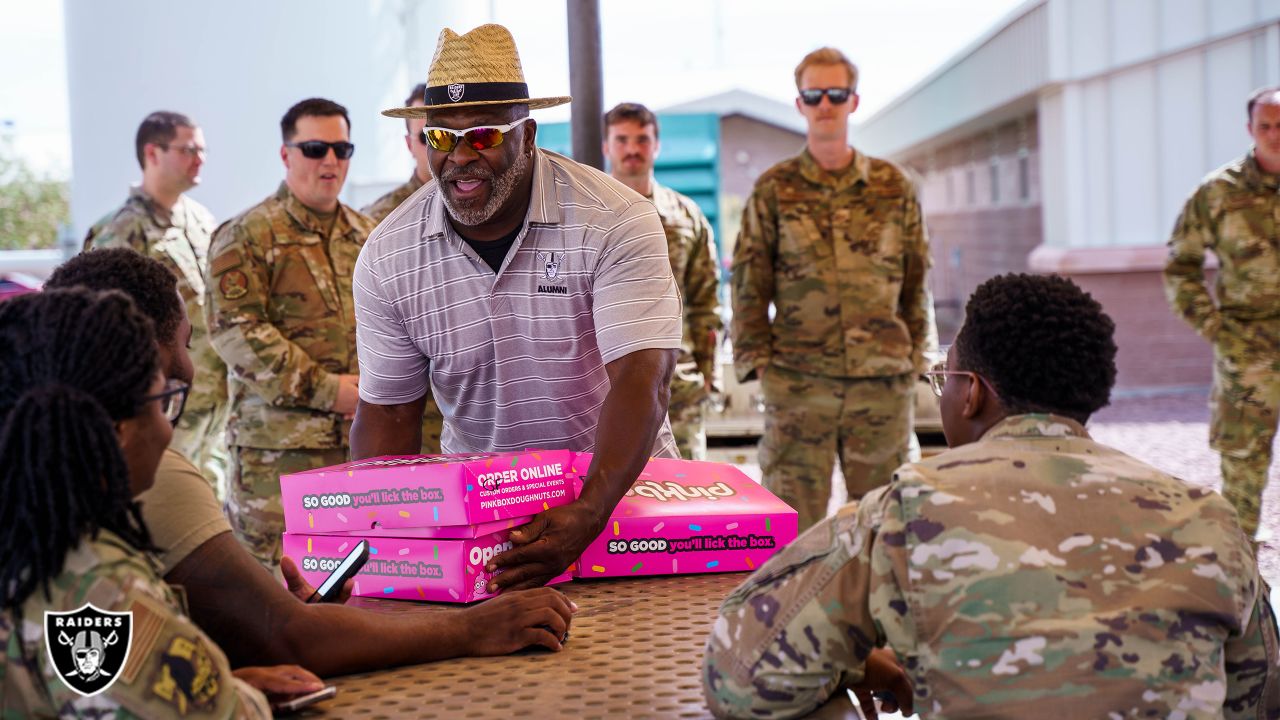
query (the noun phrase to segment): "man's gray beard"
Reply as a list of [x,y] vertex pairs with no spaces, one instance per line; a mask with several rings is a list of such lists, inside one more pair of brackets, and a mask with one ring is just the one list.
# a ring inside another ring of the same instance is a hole
[[[530,162],[530,155],[520,153],[506,171],[496,177],[490,177],[491,189],[490,197],[483,207],[476,209],[468,209],[455,206],[446,187],[441,189],[441,195],[448,211],[455,221],[465,226],[478,226],[490,220],[509,199]],[[451,182],[468,176],[460,173],[445,182]]]

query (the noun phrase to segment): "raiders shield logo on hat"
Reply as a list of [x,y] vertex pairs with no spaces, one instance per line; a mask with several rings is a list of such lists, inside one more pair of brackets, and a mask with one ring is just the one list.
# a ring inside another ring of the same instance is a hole
[[44,628],[45,643],[50,661],[58,676],[68,688],[83,696],[93,696],[105,691],[116,681],[128,658],[132,636],[133,611],[117,612],[103,611],[88,603],[77,610],[68,612],[45,611]]
[[461,83],[449,84],[447,90],[449,99],[453,102],[457,102],[461,100],[465,91],[465,84]]

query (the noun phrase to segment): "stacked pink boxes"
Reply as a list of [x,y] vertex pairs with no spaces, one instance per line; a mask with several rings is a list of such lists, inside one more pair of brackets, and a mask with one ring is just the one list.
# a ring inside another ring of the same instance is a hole
[[[470,455],[383,457],[281,476],[281,492],[285,518],[284,553],[294,559],[309,582],[318,586],[361,538],[370,542],[370,559],[356,577],[355,592],[357,596],[452,602],[469,602],[491,596],[485,589],[490,577],[483,567],[496,553],[509,548],[508,531],[543,510],[570,502],[573,497],[569,474],[574,454],[563,450]],[[569,580],[567,572],[553,582]]]
[[[746,571],[754,570],[797,536],[798,518],[795,510],[731,465],[668,459],[652,459],[614,511],[603,534],[590,544],[578,562],[575,576],[582,578]],[[571,464],[577,492],[592,460],[591,454],[578,453]]]

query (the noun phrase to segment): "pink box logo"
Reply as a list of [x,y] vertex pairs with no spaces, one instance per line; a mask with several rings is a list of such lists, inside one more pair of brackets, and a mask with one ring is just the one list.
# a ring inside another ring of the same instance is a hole
[[[724,464],[653,458],[614,511],[604,532],[590,544],[579,561],[575,577],[607,577],[743,571],[752,571],[797,536],[797,512],[734,467]],[[591,454],[576,454],[572,467],[578,487],[591,461]]]
[[[354,595],[364,597],[466,603],[491,597],[486,587],[492,576],[483,568],[497,554],[511,548],[508,535],[511,528],[527,522],[528,516],[469,527],[466,532],[454,527],[453,537],[395,537],[354,533],[346,534],[288,534],[283,535],[284,553],[295,560],[307,581],[317,588],[361,538],[370,542],[370,557],[355,579]],[[566,572],[548,584],[566,582],[571,576]]]
[[567,476],[573,455],[568,450],[511,453],[463,455],[380,457],[280,477],[286,531],[292,533],[363,532],[378,529],[471,525],[528,516],[573,500]]

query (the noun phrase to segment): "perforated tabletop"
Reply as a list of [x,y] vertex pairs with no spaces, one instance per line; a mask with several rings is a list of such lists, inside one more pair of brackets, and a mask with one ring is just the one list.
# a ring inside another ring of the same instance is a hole
[[[579,606],[571,627],[571,635],[562,652],[528,651],[505,657],[456,659],[334,679],[339,695],[302,713],[300,717],[382,718],[437,717],[461,718],[560,717],[591,718],[710,718],[702,695],[700,671],[705,641],[721,601],[747,577],[743,572],[611,580],[577,580],[559,587]],[[359,599],[352,602],[378,611],[414,613],[438,611],[439,605]]]

